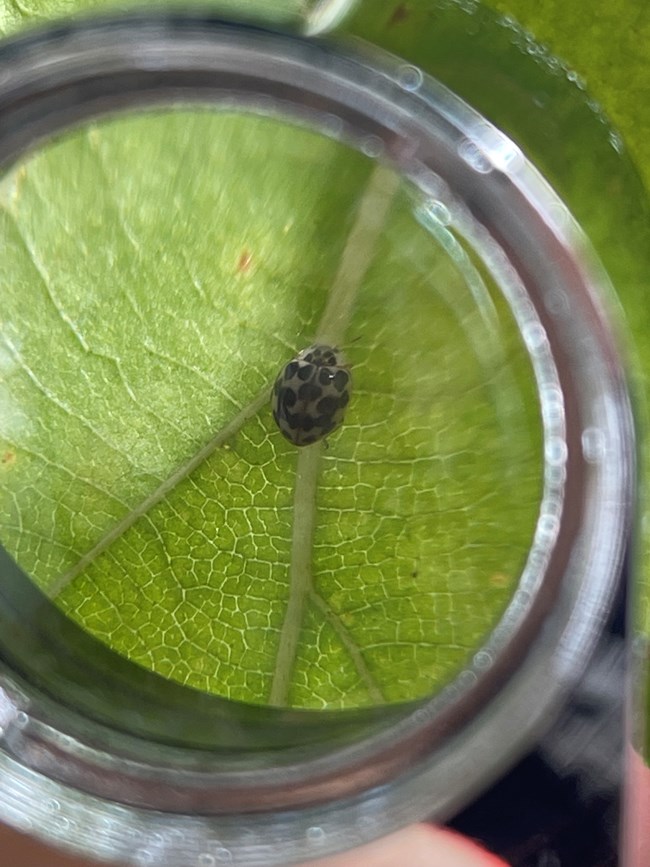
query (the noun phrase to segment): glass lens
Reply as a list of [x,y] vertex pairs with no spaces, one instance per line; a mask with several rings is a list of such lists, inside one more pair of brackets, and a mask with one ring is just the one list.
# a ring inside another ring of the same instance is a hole
[[[2,544],[65,614],[123,656],[180,683],[245,702],[339,709],[419,698],[437,690],[464,667],[501,619],[526,564],[542,499],[542,429],[534,370],[521,331],[512,276],[495,266],[494,244],[481,235],[476,221],[440,179],[426,193],[376,160],[382,142],[367,137],[356,150],[339,140],[336,118],[325,132],[278,116],[184,108],[117,116],[83,125],[15,164],[2,178],[0,227],[3,249],[1,357]],[[313,343],[338,348],[334,363],[291,361]]]
[[[632,485],[632,439],[626,381],[603,307],[609,285],[568,210],[512,141],[451,93],[456,91],[508,132],[521,128],[520,143],[597,231],[602,189],[594,202],[592,162],[605,174],[615,153],[594,110],[572,99],[544,56],[512,41],[511,25],[475,16],[474,4],[436,6],[436,26],[409,11],[381,18],[363,3],[345,25],[408,62],[346,38],[331,43],[219,20],[204,13],[154,12],[55,27],[0,48],[0,235],[3,245],[0,340],[0,635],[4,802],[28,829],[60,840],[85,852],[91,844],[130,864],[153,853],[160,864],[210,863],[224,856],[245,864],[289,863],[343,849],[424,817],[444,820],[514,761],[546,727],[587,661],[610,607],[627,534]],[[571,149],[545,148],[548,115],[584,136]],[[606,263],[620,276],[627,261],[614,255]],[[607,203],[620,210],[624,184]],[[589,171],[572,171],[579,150]]]

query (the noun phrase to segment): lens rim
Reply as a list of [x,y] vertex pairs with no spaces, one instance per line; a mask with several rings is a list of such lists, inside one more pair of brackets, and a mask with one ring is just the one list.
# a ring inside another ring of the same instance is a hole
[[[501,624],[491,636],[490,665],[474,663],[435,699],[371,711],[324,713],[254,708],[179,687],[120,658],[58,612],[1,551],[3,633],[13,641],[2,641],[6,765],[14,782],[39,772],[39,784],[21,798],[24,816],[37,812],[43,786],[58,786],[58,795],[92,827],[118,803],[130,805],[128,827],[152,828],[147,809],[176,812],[176,825],[229,836],[244,865],[261,844],[241,842],[239,830],[252,826],[282,842],[282,864],[289,850],[305,858],[304,835],[312,826],[324,830],[329,850],[349,846],[351,826],[362,840],[432,813],[442,818],[529,742],[585,665],[610,602],[629,531],[634,475],[634,438],[624,373],[600,299],[608,293],[607,277],[586,254],[582,237],[558,198],[504,136],[442,86],[425,76],[417,90],[404,88],[403,63],[357,44],[351,49],[194,13],[144,13],[57,25],[4,44],[0,52],[0,166],[7,167],[43,141],[76,124],[107,113],[179,102],[245,106],[258,112],[282,110],[330,135],[332,116],[338,119],[336,134],[360,149],[379,145],[385,160],[421,187],[441,176],[507,254],[526,286],[534,317],[542,324],[563,396],[565,453],[558,516],[530,585],[519,589]],[[590,428],[604,432],[607,460],[595,462],[584,453],[584,432]],[[560,318],[547,303],[558,282],[571,302]],[[133,848],[123,835],[114,856],[129,860]],[[182,851],[168,843],[162,863],[176,864]],[[209,750],[216,728],[228,750]],[[182,735],[190,701],[193,737]],[[41,817],[43,834],[52,835],[52,824]],[[195,813],[214,814],[199,821]]]

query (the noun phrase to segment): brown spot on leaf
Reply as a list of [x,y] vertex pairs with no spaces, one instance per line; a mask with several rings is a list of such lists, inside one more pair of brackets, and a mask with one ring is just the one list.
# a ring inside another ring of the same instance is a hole
[[510,583],[510,578],[504,573],[496,572],[491,575],[489,579],[489,583],[493,586],[499,588],[503,588],[507,587]]
[[395,8],[388,22],[389,26],[394,26],[403,22],[408,19],[410,12],[407,6],[403,3],[399,3]]
[[242,251],[242,252],[238,260],[237,267],[237,273],[246,273],[249,269],[252,262],[252,253],[246,249]]
[[8,449],[3,455],[0,461],[2,465],[9,467],[16,463],[16,453]]

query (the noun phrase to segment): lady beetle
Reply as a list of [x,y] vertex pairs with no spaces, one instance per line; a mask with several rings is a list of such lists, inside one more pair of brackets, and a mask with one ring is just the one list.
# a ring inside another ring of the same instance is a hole
[[346,407],[350,399],[351,377],[342,353],[336,348],[321,344],[314,344],[303,350],[282,369],[273,386],[272,404],[273,416],[281,432],[290,442],[299,447],[313,444],[332,432],[342,424]]

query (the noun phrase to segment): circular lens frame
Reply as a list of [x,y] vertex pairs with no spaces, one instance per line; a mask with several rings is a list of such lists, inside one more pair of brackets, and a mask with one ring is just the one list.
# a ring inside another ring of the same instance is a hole
[[315,712],[254,708],[183,688],[123,660],[63,616],[2,551],[0,725],[3,731],[0,815],[9,822],[82,851],[136,865],[148,854],[160,865],[199,864],[221,849],[242,864],[285,864],[349,847],[426,816],[443,819],[489,781],[534,739],[584,667],[611,602],[628,534],[633,490],[633,429],[624,373],[603,307],[609,284],[563,204],[510,140],[438,83],[394,59],[363,46],[332,45],[193,13],[147,13],[56,26],[4,44],[0,52],[0,168],[6,169],[29,151],[73,126],[109,113],[180,104],[230,108],[287,117],[377,156],[427,196],[449,193],[467,209],[497,277],[507,272],[512,305],[535,368],[545,429],[544,496],[535,538],[518,590],[499,625],[465,670],[436,697],[411,704],[353,712]]

